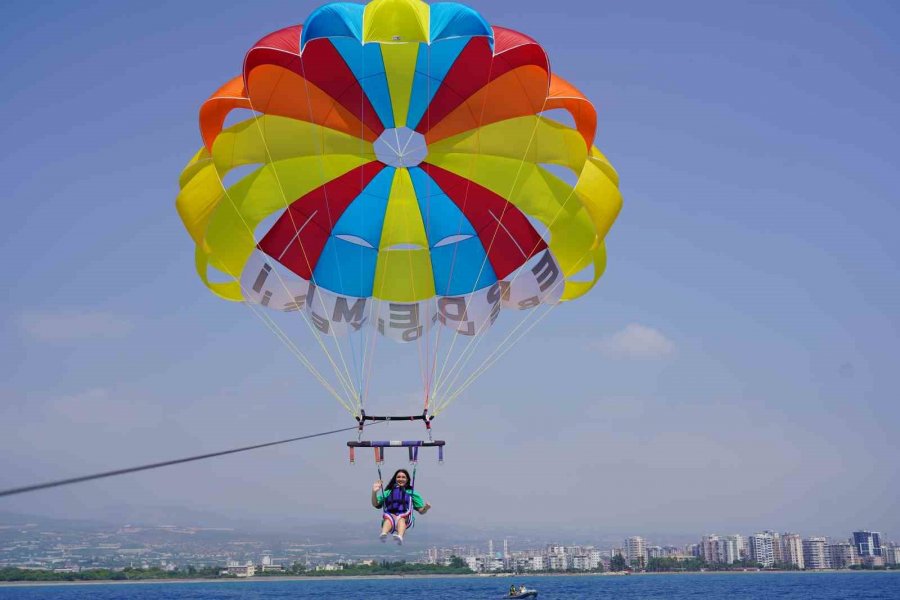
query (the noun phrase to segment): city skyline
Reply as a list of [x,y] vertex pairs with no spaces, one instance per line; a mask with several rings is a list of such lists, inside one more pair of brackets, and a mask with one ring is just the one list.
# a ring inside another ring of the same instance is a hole
[[90,569],[157,568],[170,572],[190,567],[219,567],[241,576],[253,576],[255,570],[285,572],[298,562],[307,570],[340,570],[342,565],[367,565],[376,561],[401,559],[413,562],[449,566],[455,556],[475,572],[506,571],[607,571],[625,567],[639,571],[644,569],[699,568],[766,568],[813,570],[859,568],[900,567],[900,544],[876,531],[858,530],[836,537],[786,532],[761,531],[751,534],[696,534],[693,541],[675,545],[635,534],[611,543],[566,540],[563,536],[528,541],[506,535],[452,542],[433,539],[402,548],[386,547],[374,542],[362,546],[353,538],[329,539],[328,535],[306,532],[255,534],[228,529],[191,526],[126,524],[106,527],[54,523],[11,523],[11,515],[0,515],[0,568],[41,569],[66,572]]

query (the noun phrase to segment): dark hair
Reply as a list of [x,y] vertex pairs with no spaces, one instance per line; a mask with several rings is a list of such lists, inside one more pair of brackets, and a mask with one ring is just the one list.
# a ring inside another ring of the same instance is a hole
[[407,483],[404,489],[408,490],[411,489],[412,479],[409,473],[406,469],[401,469],[397,470],[390,480],[386,487],[386,491],[389,491],[397,487],[396,479],[398,474],[402,473],[406,475]]

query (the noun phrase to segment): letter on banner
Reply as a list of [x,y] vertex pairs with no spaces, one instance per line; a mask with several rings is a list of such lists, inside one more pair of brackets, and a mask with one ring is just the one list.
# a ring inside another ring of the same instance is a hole
[[298,310],[304,307],[309,286],[309,282],[298,277],[294,274],[279,269],[277,264],[260,251],[254,250],[244,267],[240,279],[240,283],[244,299],[248,302],[266,307],[289,312]]
[[545,251],[532,259],[507,283],[508,289],[503,297],[503,304],[507,307],[522,310],[533,308],[542,303],[551,304],[557,304],[562,294],[563,288],[560,268],[549,251]]
[[420,303],[402,303],[380,302],[377,307],[377,318],[376,325],[378,332],[398,342],[410,342],[418,340],[424,333],[425,329],[433,319],[434,304],[431,300]]
[[364,313],[366,305],[366,300],[362,298],[353,298],[354,302],[352,308],[348,305],[351,298],[340,296],[335,299],[332,321],[336,323],[348,322],[354,331],[359,331],[364,324],[366,320]]
[[438,299],[438,318],[442,324],[454,329],[464,335],[471,336],[475,335],[475,323],[468,320],[468,311],[465,297],[442,297]]

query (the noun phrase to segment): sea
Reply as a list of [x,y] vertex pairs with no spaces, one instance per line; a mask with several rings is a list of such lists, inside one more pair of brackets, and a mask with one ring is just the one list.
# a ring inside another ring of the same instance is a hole
[[734,600],[765,600],[780,599],[803,600],[900,600],[900,572],[874,572],[677,574],[613,576],[483,577],[363,579],[340,578],[325,580],[252,580],[219,582],[94,584],[82,585],[61,584],[18,587],[0,587],[0,599],[59,600],[149,600],[180,599],[203,600],[236,599],[244,600],[309,599],[369,600],[374,599],[406,600],[503,599],[512,583],[538,589],[540,600],[567,599],[647,600],[652,599],[679,600],[723,599]]

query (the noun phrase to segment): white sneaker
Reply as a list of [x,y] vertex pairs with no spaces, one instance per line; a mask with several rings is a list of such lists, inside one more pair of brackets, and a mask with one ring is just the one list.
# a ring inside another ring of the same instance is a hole
[[403,544],[403,537],[400,535],[395,533],[393,536],[394,539],[398,546]]
[[385,543],[387,538],[388,533],[381,533],[379,537],[380,537],[380,541],[383,543]]

